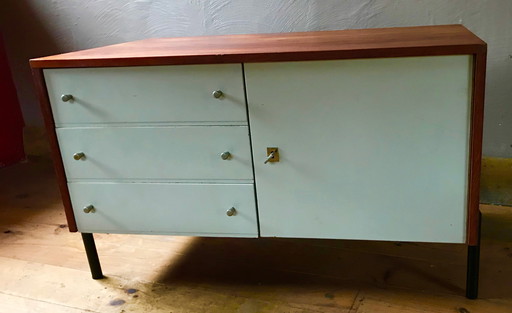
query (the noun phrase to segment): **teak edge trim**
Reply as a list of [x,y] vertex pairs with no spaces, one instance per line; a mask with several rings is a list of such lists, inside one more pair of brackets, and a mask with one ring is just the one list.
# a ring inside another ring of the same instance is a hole
[[467,244],[471,246],[478,246],[480,243],[480,213],[479,209],[480,191],[481,162],[482,156],[483,124],[485,89],[486,63],[487,53],[486,49],[482,52],[474,54],[473,59],[472,103],[470,129],[469,165],[468,190],[468,195],[467,202],[468,207],[467,228]]
[[69,230],[72,232],[78,232],[68,188],[66,175],[65,172],[57,138],[55,126],[50,104],[48,93],[42,69],[32,69],[32,73],[35,85],[36,92],[39,99],[41,109],[45,124],[46,131],[52,154],[57,181],[63,203],[68,226]]
[[429,56],[460,55],[470,55],[482,52],[482,45],[458,45],[460,46],[388,48],[354,50],[342,51],[335,50],[331,51],[285,52],[255,53],[220,55],[204,55],[166,56],[138,57],[101,58],[63,60],[47,60],[43,61],[31,60],[30,63],[32,68],[73,68],[96,67],[152,66],[165,65],[189,65],[243,63],[268,62],[311,61],[331,60],[354,59],[378,58]]

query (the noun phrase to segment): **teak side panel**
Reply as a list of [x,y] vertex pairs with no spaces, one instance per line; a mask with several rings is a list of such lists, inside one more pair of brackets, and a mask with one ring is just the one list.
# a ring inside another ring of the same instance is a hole
[[77,227],[73,211],[69,192],[67,184],[67,180],[63,165],[63,162],[61,157],[59,145],[56,134],[55,126],[50,104],[47,90],[42,69],[32,69],[33,78],[41,109],[45,124],[47,135],[52,153],[57,180],[64,207],[65,212],[69,229],[72,232],[77,232]]
[[485,48],[484,51],[474,55],[473,66],[473,83],[472,106],[471,119],[470,142],[469,178],[468,195],[468,227],[467,244],[473,246],[479,245],[480,239],[480,213],[479,209],[480,191],[481,159],[482,152],[483,130],[484,101],[485,95],[486,60],[487,54]]
[[339,59],[435,55],[472,54],[482,51],[486,44],[462,25],[442,25],[438,26],[428,26],[327,31],[266,34],[230,35],[220,36],[165,38],[136,41],[30,60],[33,68],[122,66],[189,64],[236,63]]

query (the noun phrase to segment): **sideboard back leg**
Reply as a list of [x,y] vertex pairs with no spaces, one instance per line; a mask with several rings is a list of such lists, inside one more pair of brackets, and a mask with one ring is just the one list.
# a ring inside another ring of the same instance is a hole
[[92,233],[81,233],[84,244],[87,257],[93,279],[100,279],[104,277],[102,273],[101,267],[93,235]]
[[481,213],[479,214],[478,233],[478,240],[477,245],[468,245],[467,268],[466,294],[467,299],[476,299],[478,296],[479,274],[480,249],[481,217]]
[[468,246],[467,269],[466,294],[467,299],[476,299],[478,296],[478,291],[479,269],[480,248],[479,244],[475,246]]

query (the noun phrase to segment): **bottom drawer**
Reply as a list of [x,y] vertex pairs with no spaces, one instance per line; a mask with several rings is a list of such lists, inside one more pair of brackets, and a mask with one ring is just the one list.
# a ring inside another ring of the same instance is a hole
[[[130,233],[163,234],[195,236],[258,237],[257,219],[253,184],[183,184],[161,183],[68,183],[78,229],[80,232],[103,233]],[[94,212],[85,213],[83,208],[90,205],[94,206]],[[227,211],[234,206],[236,215],[228,216]]]

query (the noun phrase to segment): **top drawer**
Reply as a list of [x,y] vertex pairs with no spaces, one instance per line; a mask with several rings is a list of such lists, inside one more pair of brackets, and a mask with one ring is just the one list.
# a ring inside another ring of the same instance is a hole
[[[56,127],[62,127],[75,124],[141,123],[214,123],[223,122],[239,124],[246,124],[247,118],[241,64],[222,64],[218,65],[147,66],[141,67],[50,69],[45,69],[44,73]],[[224,95],[216,99],[212,93],[217,90],[221,90]],[[72,95],[73,99],[66,102],[61,99],[62,95]]]

